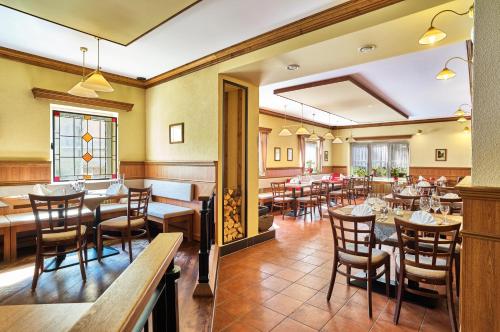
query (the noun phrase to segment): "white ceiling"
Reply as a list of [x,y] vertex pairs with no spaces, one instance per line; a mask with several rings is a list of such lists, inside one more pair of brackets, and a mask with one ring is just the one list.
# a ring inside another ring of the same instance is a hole
[[[126,47],[105,41],[101,42],[101,66],[104,71],[131,77],[142,77],[149,78],[250,38],[347,1],[348,0],[316,0],[312,1],[296,0],[204,0],[197,4]],[[96,42],[94,37],[0,6],[0,46],[14,49],[74,64],[81,64],[80,46],[88,47],[88,65],[96,66]],[[109,16],[110,20],[117,19]]]
[[[272,93],[276,89],[348,75],[352,75],[358,80],[410,116],[409,119],[421,119],[447,117],[451,116],[458,106],[464,103],[471,104],[469,85],[468,67],[466,63],[459,61],[451,62],[449,66],[458,74],[455,78],[445,81],[440,81],[435,79],[436,74],[442,69],[447,59],[454,56],[467,57],[465,41],[453,44],[432,48],[421,51],[330,71],[263,86],[260,89],[260,107],[266,109],[283,113],[286,105],[288,114],[300,117],[301,111],[300,104],[285,99]],[[328,113],[315,110],[315,120],[325,124],[329,124],[329,117]],[[330,116],[330,125],[347,125],[353,123],[341,117]],[[304,108],[304,118],[312,120],[313,109]],[[330,109],[334,115],[342,115],[349,119],[345,113]],[[360,119],[356,122],[374,122],[368,117]],[[383,121],[376,122],[392,121],[388,118]]]

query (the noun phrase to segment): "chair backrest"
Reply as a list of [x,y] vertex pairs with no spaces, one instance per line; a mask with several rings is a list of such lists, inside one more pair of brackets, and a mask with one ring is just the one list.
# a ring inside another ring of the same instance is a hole
[[393,193],[393,197],[397,199],[404,200],[410,202],[410,210],[413,211],[417,210],[419,204],[417,204],[417,202],[419,203],[420,198],[424,196],[419,195],[415,196],[402,195],[398,193]]
[[460,228],[460,224],[446,225],[425,225],[406,221],[396,217],[395,222],[398,239],[398,244],[400,252],[400,266],[412,266],[425,269],[433,270],[446,271],[450,272],[455,249],[456,243]]
[[437,187],[436,188],[437,194],[440,196],[442,196],[448,193],[453,193],[459,195],[459,190],[454,187],[443,187],[439,186]]
[[345,191],[349,191],[354,189],[354,180],[351,178],[346,178],[342,179],[342,190]]
[[276,198],[281,197],[285,197],[286,188],[285,184],[287,183],[285,182],[273,182],[271,183],[272,195],[273,199]]
[[394,198],[394,195],[393,198],[389,198],[387,197],[383,199],[388,203],[391,208],[400,207],[405,210],[411,210],[412,205],[412,201],[410,200],[402,199],[398,198]]
[[369,192],[372,186],[373,179],[373,175],[366,175],[364,178],[364,187],[367,192]]
[[[41,238],[42,234],[64,232],[75,229],[76,228],[78,237],[80,235],[81,215],[85,193],[83,192],[73,194],[60,196],[49,196],[29,194],[30,203],[35,217],[36,229],[37,237]],[[48,226],[44,228],[45,224]]]
[[318,196],[322,195],[322,182],[320,181],[313,181],[311,184],[311,192],[310,194],[311,198],[314,198]]
[[128,205],[127,214],[129,223],[131,219],[137,219],[142,218],[147,219],[148,205],[151,195],[152,190],[152,186],[145,188],[129,188],[128,197]]
[[371,258],[372,248],[375,243],[374,226],[375,228],[375,215],[363,216],[355,216],[339,213],[332,209],[329,209],[330,222],[332,230],[335,250],[337,255],[340,252],[352,255],[368,257],[368,264],[371,265]]
[[406,180],[408,185],[414,184],[414,179],[413,175],[406,175]]

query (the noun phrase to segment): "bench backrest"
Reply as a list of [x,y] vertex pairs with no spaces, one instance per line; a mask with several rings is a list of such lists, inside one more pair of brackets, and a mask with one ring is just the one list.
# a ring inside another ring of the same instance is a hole
[[169,181],[145,179],[144,182],[144,186],[148,187],[152,184],[152,195],[157,196],[184,201],[192,201],[194,194],[194,188],[193,184],[189,183]]

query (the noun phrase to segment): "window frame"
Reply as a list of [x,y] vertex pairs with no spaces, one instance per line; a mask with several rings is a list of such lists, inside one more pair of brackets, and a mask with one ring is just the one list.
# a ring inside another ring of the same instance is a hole
[[[69,113],[84,116],[95,116],[112,119],[111,121],[116,123],[114,131],[115,141],[115,156],[111,155],[111,158],[115,165],[115,172],[108,177],[96,179],[87,179],[87,181],[109,181],[118,177],[119,169],[119,155],[118,118],[118,114],[114,112],[101,111],[92,109],[79,108],[61,105],[51,104],[50,111],[51,118],[50,121],[50,133],[51,167],[51,183],[58,183],[73,182],[78,180],[62,180],[56,176],[56,153],[55,145],[56,135],[55,131],[56,127],[55,123],[56,113]],[[60,141],[60,132],[59,134],[59,143]],[[113,151],[113,147],[111,147],[111,151]],[[79,180],[83,180],[78,177]]]
[[357,145],[362,146],[360,145],[366,146],[367,150],[367,159],[366,174],[370,175],[373,168],[372,151],[372,144],[384,144],[388,147],[387,174],[386,176],[374,176],[380,178],[385,178],[389,179],[392,178],[391,172],[393,163],[391,150],[390,146],[392,145],[403,144],[407,146],[408,156],[408,162],[406,166],[406,174],[409,174],[410,162],[411,161],[410,154],[410,143],[407,141],[372,141],[368,142],[363,142],[351,143],[349,152],[350,154],[350,160],[349,164],[350,168],[350,174],[353,174],[353,168],[362,166],[353,166],[353,146]]
[[[319,172],[318,168],[319,164],[318,157],[319,149],[319,145],[318,141],[308,141],[306,138],[304,149],[305,149],[304,154],[305,164],[306,166],[308,161],[306,157],[307,153],[306,154],[308,144],[312,145],[313,143],[315,146],[315,150],[314,157],[315,159],[314,168],[311,164],[311,168],[316,172]],[[306,168],[307,170],[307,165]]]

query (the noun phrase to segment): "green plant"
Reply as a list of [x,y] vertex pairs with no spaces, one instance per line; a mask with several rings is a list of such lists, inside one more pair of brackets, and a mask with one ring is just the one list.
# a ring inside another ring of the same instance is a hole
[[407,175],[407,171],[406,169],[401,167],[402,168],[394,167],[396,168],[392,168],[390,173],[392,177],[403,177]]
[[359,177],[363,177],[367,175],[367,170],[365,168],[357,166],[356,166],[352,168],[352,174]]
[[378,166],[380,167],[375,168],[374,170],[375,176],[378,176],[383,177],[387,176],[387,169],[384,167]]

